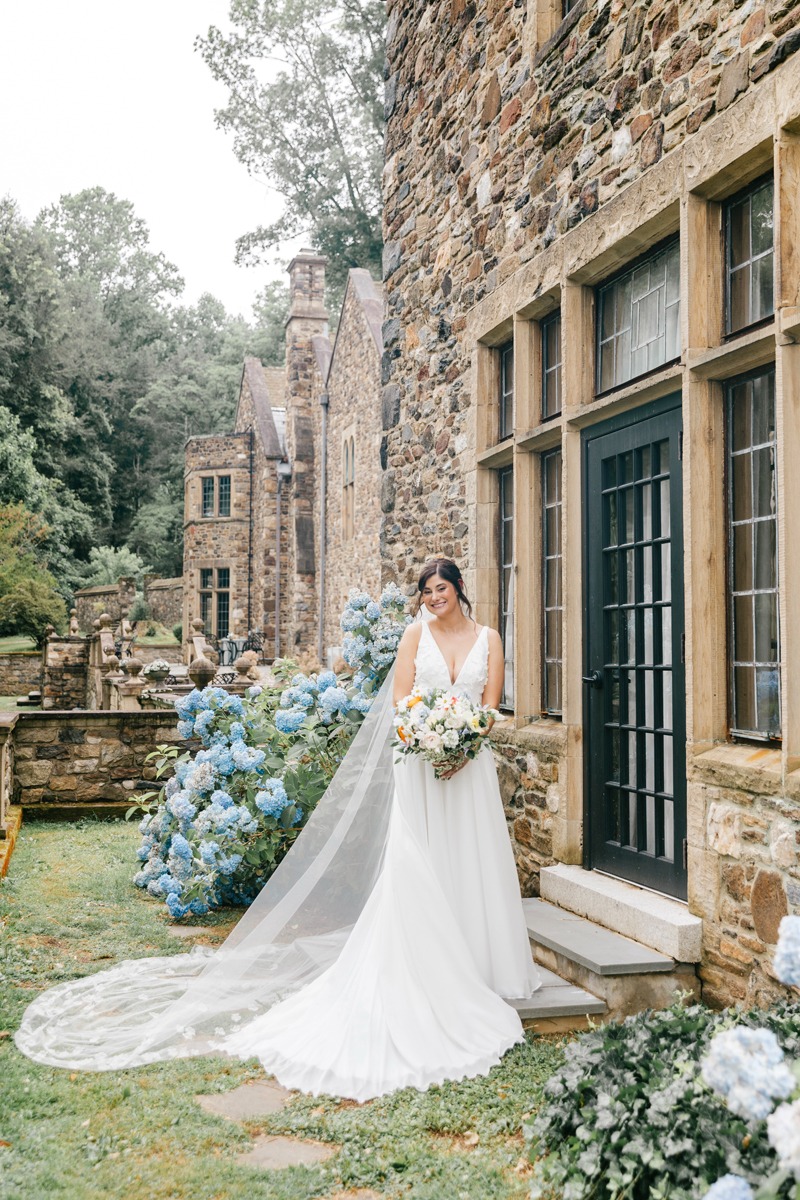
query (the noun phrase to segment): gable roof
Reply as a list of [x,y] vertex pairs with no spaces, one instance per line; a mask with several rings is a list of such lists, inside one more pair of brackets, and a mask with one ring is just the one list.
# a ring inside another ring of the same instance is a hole
[[374,280],[366,269],[352,268],[348,273],[348,279],[342,303],[340,317],[335,340],[323,378],[327,381],[335,357],[343,322],[341,316],[344,312],[348,295],[352,292],[362,311],[374,341],[379,357],[383,353],[382,327],[384,302],[382,285]]
[[[259,434],[267,458],[281,459],[284,455],[284,449],[274,418],[265,368],[258,358],[250,356],[245,358],[236,415],[235,425],[238,425],[242,391],[246,380],[252,399],[255,416],[255,426]],[[279,371],[281,378],[284,372]],[[277,398],[283,400],[283,395]]]

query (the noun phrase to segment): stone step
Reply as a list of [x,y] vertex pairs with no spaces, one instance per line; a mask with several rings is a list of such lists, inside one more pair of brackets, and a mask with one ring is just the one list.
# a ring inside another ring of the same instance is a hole
[[[546,967],[538,966],[542,984],[529,999],[507,1001],[516,1010],[524,1024],[536,1026],[538,1022],[564,1018],[577,1019],[593,1016],[604,1016],[608,1009],[604,1002],[580,987],[574,986]],[[578,1020],[573,1027],[583,1027],[583,1022]],[[568,1023],[564,1028],[572,1027]]]
[[596,924],[640,943],[681,963],[700,962],[702,942],[702,920],[690,914],[685,904],[626,882],[572,865],[558,864],[541,869],[540,876],[541,898],[564,910],[588,919]]
[[658,1009],[669,1006],[684,994],[699,998],[699,981],[693,964],[677,963],[669,957],[541,900],[524,900],[523,904],[534,958],[541,969],[548,968],[565,981],[605,1001],[610,1019],[619,1019],[648,1008]]
[[560,954],[600,976],[638,974],[653,972],[669,972],[675,967],[674,960],[631,939],[620,935],[541,899],[524,899],[523,904],[529,935],[532,942]]

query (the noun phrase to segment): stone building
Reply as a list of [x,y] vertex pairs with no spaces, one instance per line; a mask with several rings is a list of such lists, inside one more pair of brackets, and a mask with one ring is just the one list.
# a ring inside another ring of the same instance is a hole
[[800,904],[800,670],[800,546],[789,533],[800,512],[800,420],[800,5],[797,0],[564,0],[389,0],[385,216],[382,555],[385,575],[407,583],[433,549],[459,558],[480,619],[502,628],[508,660],[506,705],[514,718],[497,737],[513,838],[527,890],[610,924],[656,945],[660,928],[698,930],[704,995],[711,1000],[759,1000],[778,989],[770,964],[780,916]]
[[189,439],[186,450],[183,600],[183,629],[188,637],[194,620],[202,619],[207,634],[221,640],[258,630],[263,636],[265,657],[290,656],[326,662],[336,658],[340,637],[338,620],[349,586],[377,587],[380,579],[379,545],[381,461],[380,379],[382,300],[380,290],[365,271],[351,270],[335,339],[331,342],[325,305],[325,258],[304,250],[290,263],[290,309],[286,325],[286,367],[266,369],[257,358],[245,360],[233,432]]

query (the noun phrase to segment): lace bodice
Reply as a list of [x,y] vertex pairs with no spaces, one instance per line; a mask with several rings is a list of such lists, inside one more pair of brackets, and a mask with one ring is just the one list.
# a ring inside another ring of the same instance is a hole
[[466,696],[474,703],[480,703],[488,677],[488,641],[487,626],[482,627],[454,683],[451,682],[448,666],[427,622],[423,622],[415,663],[415,688],[446,688]]

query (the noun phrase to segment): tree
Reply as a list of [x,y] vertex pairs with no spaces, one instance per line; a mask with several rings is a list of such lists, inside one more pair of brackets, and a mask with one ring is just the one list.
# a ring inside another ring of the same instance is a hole
[[29,579],[21,580],[8,594],[0,596],[0,636],[19,635],[32,637],[40,648],[43,644],[46,636],[46,627],[51,624],[60,631],[65,630],[67,610],[63,599],[51,585],[39,579]]
[[235,154],[252,174],[263,175],[286,202],[281,219],[244,235],[237,242],[238,261],[257,261],[265,249],[302,234],[330,259],[329,280],[333,293],[341,294],[350,267],[363,267],[380,276],[381,240],[381,174],[383,154],[383,82],[385,7],[383,0],[230,0],[231,33],[213,27],[195,43],[215,78],[229,89],[228,105],[216,113],[217,125],[233,134]]
[[283,366],[285,359],[285,326],[290,304],[289,288],[281,279],[269,283],[258,293],[253,304],[253,311],[256,322],[256,343],[253,352],[267,366]]
[[142,588],[144,575],[151,573],[153,568],[145,565],[141,558],[126,546],[115,547],[106,546],[92,548],[83,578],[83,586],[114,585],[122,577],[134,577],[138,588]]

